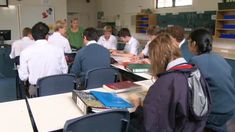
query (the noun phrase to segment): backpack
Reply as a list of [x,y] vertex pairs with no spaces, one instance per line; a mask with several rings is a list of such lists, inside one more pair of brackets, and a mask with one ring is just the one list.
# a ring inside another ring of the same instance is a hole
[[188,81],[188,89],[189,87],[188,94],[188,108],[190,116],[189,115],[190,119],[197,120],[202,120],[206,118],[209,114],[211,109],[211,98],[209,90],[209,86],[197,67],[189,64],[186,64],[182,65],[176,66],[170,69],[169,72],[177,72],[181,73],[185,76]]

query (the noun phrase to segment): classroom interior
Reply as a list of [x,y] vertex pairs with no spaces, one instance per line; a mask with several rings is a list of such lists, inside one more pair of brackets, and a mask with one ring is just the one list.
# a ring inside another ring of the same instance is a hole
[[[77,17],[80,25],[85,28],[88,27],[95,27],[102,35],[102,29],[107,24],[117,28],[128,28],[133,36],[138,39],[143,48],[147,41],[145,25],[141,25],[138,21],[147,16],[152,20],[153,25],[157,25],[162,29],[175,25],[183,26],[187,36],[192,31],[200,27],[204,27],[213,33],[213,51],[223,56],[233,69],[232,75],[235,81],[235,38],[234,19],[227,23],[234,26],[230,29],[222,29],[220,24],[221,20],[220,15],[227,11],[229,15],[235,15],[235,2],[231,1],[232,5],[219,5],[225,1],[223,0],[181,0],[181,5],[173,7],[169,7],[157,8],[157,0],[8,0],[8,7],[0,7],[0,30],[11,30],[11,40],[7,40],[3,42],[4,44],[11,45],[14,41],[22,37],[22,31],[24,27],[31,27],[39,21],[43,21],[48,24],[51,32],[53,23],[57,20],[66,20],[69,27],[71,19]],[[71,94],[65,94],[63,97],[57,96],[53,99],[49,97],[41,100],[37,99],[30,100],[35,120],[40,120],[36,123],[38,131],[52,131],[60,128],[66,119],[74,117],[74,115],[81,115],[81,113],[76,111],[77,107],[73,105]],[[7,56],[9,58],[8,51],[1,51],[0,66],[0,111],[9,112],[15,112],[12,110],[8,111],[8,104],[3,103],[13,102],[19,100],[19,94],[17,90],[17,73],[13,61],[6,61]],[[47,109],[42,110],[40,107],[45,106],[49,107],[55,103],[60,103],[58,102],[67,103],[67,104],[53,109],[58,109],[58,113],[64,113],[61,109],[71,107],[71,110],[66,110],[66,112],[71,114],[64,117],[53,119],[59,121],[50,126],[42,123],[47,117],[56,116],[56,114],[47,113]],[[23,127],[23,125],[17,125],[18,128],[28,131],[35,131],[35,125]],[[48,18],[44,19],[40,16],[48,10],[52,8],[52,12],[48,14]],[[152,78],[148,76],[142,75],[137,79],[141,85],[141,80],[150,79]],[[18,112],[12,115],[21,118],[25,113]],[[31,122],[31,119],[25,119],[21,124]],[[21,107],[23,101],[20,99],[21,102],[17,102],[17,107]],[[191,1],[190,5],[183,5],[184,1]],[[26,107],[20,109],[20,111],[27,111]],[[45,112],[44,117],[40,117],[39,114]],[[222,35],[227,33],[231,36],[224,36]],[[126,95],[120,95],[125,97]],[[10,119],[14,119],[12,116]],[[69,100],[71,103],[68,104]],[[21,114],[20,116],[16,114]]]

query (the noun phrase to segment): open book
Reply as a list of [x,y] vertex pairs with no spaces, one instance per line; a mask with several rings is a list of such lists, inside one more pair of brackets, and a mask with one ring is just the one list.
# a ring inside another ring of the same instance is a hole
[[132,82],[133,81],[124,81],[115,83],[109,84],[102,85],[104,86],[102,87],[108,91],[116,93],[125,92],[127,92],[133,90],[137,90],[141,88],[142,88],[142,86]]
[[150,66],[150,64],[128,64],[126,68],[128,70],[135,73],[142,73],[149,72]]

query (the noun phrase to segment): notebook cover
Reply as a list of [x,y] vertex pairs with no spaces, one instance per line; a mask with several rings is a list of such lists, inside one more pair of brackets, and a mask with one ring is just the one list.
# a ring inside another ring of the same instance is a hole
[[94,96],[100,101],[107,107],[116,108],[129,108],[134,107],[131,104],[119,97],[116,94],[112,93],[102,92],[94,91],[90,91],[90,93]]
[[115,83],[109,84],[102,85],[104,86],[102,87],[109,91],[118,93],[120,92],[124,92],[132,90],[141,88],[141,86],[132,82],[133,81],[124,81]]

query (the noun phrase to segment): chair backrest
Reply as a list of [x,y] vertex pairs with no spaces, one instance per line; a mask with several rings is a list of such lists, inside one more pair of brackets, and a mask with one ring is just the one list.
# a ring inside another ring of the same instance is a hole
[[76,79],[75,75],[71,74],[61,74],[57,75],[54,75],[45,77],[38,79],[37,83],[38,91],[38,96],[44,96],[48,95],[64,93],[69,92],[71,92],[74,88],[75,83],[74,85]]
[[85,83],[84,87],[85,89],[89,89],[101,87],[105,84],[113,83],[117,81],[118,74],[118,70],[114,68],[108,67],[110,68],[98,68],[90,70],[86,73],[85,79]]
[[63,132],[75,132],[79,131],[88,132],[127,132],[130,118],[130,115],[128,111],[126,110],[119,110],[115,109],[117,110],[111,110],[98,113],[87,115],[70,120],[66,121]]
[[5,45],[0,45],[0,73],[5,77],[15,77],[16,75],[14,69],[13,71],[14,67],[14,60],[13,60],[9,57],[10,51],[11,53],[11,49],[10,45],[3,44]]

